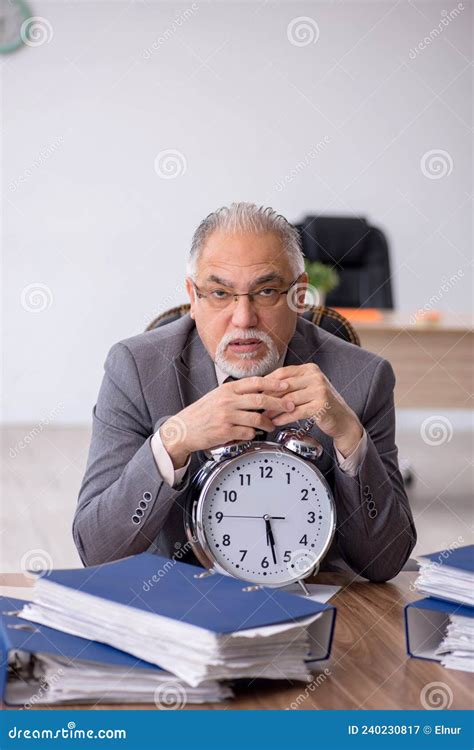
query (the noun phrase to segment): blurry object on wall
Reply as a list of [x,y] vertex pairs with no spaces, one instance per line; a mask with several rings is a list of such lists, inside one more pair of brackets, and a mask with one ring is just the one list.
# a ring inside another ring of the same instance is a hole
[[30,20],[35,20],[27,4],[21,0],[0,0],[0,54],[7,54],[13,52],[22,46],[29,38],[27,29]]
[[309,283],[317,292],[318,299],[316,301],[310,300],[306,300],[311,304],[324,306],[327,294],[337,287],[339,283],[339,276],[336,270],[332,267],[324,263],[317,261],[312,261],[305,258],[305,269],[309,278]]
[[297,227],[301,235],[303,251],[308,260],[316,261],[335,269],[339,275],[340,283],[328,293],[325,304],[332,307],[354,307],[392,309],[393,303],[388,243],[384,234],[381,230],[368,224],[365,218],[318,216],[307,216]]

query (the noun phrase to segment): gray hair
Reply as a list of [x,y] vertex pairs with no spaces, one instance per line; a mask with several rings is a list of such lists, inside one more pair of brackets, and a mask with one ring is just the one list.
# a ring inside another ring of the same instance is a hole
[[304,260],[299,233],[282,215],[278,214],[270,207],[265,208],[252,203],[244,202],[239,202],[218,209],[209,215],[200,223],[193,236],[189,258],[187,265],[187,275],[196,280],[197,263],[203,248],[210,235],[217,230],[222,230],[230,233],[251,232],[258,234],[272,232],[278,235],[285,250],[288,254],[293,273],[300,275],[304,270]]

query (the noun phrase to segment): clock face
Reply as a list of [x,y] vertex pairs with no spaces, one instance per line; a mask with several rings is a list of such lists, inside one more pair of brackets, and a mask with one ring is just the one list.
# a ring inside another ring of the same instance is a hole
[[208,478],[201,494],[197,514],[207,550],[223,571],[248,581],[265,585],[282,585],[306,576],[326,552],[334,533],[335,515],[331,493],[323,477],[313,465],[295,455],[279,450],[262,448],[251,451],[226,462]]

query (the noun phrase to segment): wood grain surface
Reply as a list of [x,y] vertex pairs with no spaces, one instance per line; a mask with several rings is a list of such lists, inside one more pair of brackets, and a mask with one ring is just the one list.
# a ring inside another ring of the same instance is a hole
[[[341,589],[332,601],[337,608],[336,627],[331,658],[321,664],[314,674],[313,681],[309,684],[258,680],[235,686],[236,698],[223,704],[185,705],[186,710],[205,708],[215,710],[252,709],[310,710],[333,709],[423,709],[441,699],[445,708],[458,709],[472,708],[472,676],[466,673],[445,669],[438,663],[408,658],[405,649],[403,605],[420,597],[412,588],[417,573],[403,572],[389,583],[372,583],[343,574],[324,573],[316,577],[312,582],[341,585]],[[31,581],[20,574],[0,574],[0,587],[31,585]],[[98,710],[108,708],[149,709],[150,705],[96,704],[90,706],[72,705],[57,708],[89,708]],[[430,688],[431,683],[443,683],[439,688]]]

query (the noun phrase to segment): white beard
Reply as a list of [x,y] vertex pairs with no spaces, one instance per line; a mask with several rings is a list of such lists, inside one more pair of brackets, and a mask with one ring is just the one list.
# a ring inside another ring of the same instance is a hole
[[[215,356],[215,364],[224,372],[228,375],[238,379],[245,377],[258,376],[265,376],[274,370],[280,358],[280,355],[274,342],[269,335],[261,331],[255,330],[247,330],[245,331],[237,331],[226,334],[218,345]],[[257,339],[262,341],[266,347],[266,353],[262,356],[260,352],[256,353],[252,352],[244,352],[238,356],[242,363],[231,361],[226,355],[226,348],[229,343],[237,338],[246,339]]]

